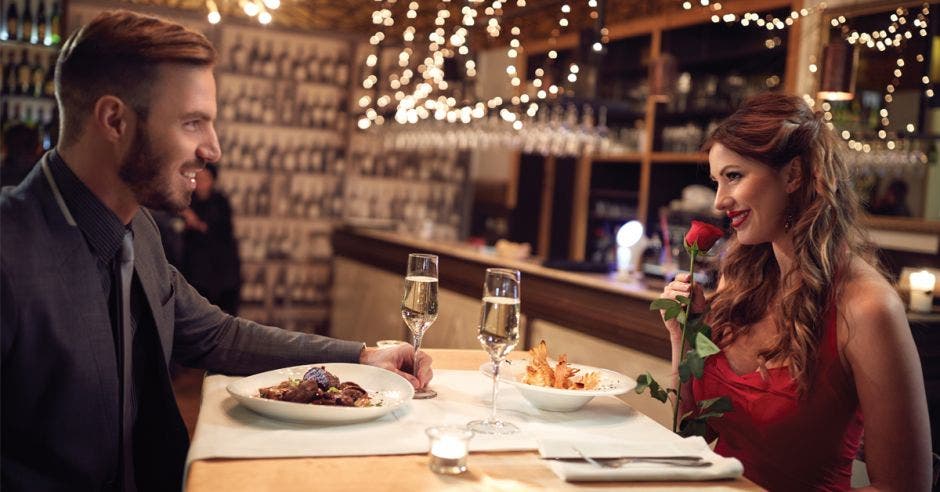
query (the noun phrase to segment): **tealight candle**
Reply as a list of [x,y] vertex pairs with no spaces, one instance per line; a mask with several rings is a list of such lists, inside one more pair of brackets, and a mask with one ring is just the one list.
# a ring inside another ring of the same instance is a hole
[[933,292],[936,280],[935,275],[925,270],[910,273],[910,310],[920,312],[932,312]]
[[460,474],[467,470],[468,445],[473,432],[463,427],[441,427],[429,427],[426,432],[430,440],[429,467],[434,473],[449,474]]

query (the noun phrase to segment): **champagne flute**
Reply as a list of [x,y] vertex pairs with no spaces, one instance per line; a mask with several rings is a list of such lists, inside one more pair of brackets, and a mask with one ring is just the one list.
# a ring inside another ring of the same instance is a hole
[[486,270],[481,312],[481,320],[477,337],[483,347],[489,354],[492,360],[493,378],[491,413],[489,418],[470,422],[467,426],[473,431],[486,434],[511,434],[519,431],[518,427],[512,424],[498,419],[496,415],[496,402],[500,365],[506,357],[515,347],[519,340],[520,304],[520,271],[500,268],[491,268]]
[[[438,314],[438,259],[436,255],[412,253],[408,258],[408,263],[405,281],[404,294],[401,305],[401,311],[402,317],[411,332],[414,350],[414,374],[417,378],[417,355],[424,333],[436,319]],[[424,388],[415,391],[414,399],[426,399],[435,397],[437,393],[430,389]]]

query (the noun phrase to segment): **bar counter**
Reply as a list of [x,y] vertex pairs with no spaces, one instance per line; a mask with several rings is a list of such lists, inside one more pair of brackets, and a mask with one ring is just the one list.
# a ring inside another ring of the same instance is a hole
[[[363,229],[346,228],[335,231],[333,235],[334,254],[399,276],[403,275],[408,254],[415,252],[433,253],[439,255],[439,279],[441,288],[476,299],[480,298],[485,269],[491,267],[505,267],[522,271],[521,309],[530,324],[537,320],[548,322],[665,360],[671,354],[668,337],[658,313],[649,310],[649,303],[659,297],[663,285],[618,280],[615,274],[586,274],[547,268],[533,261],[509,259],[486,253],[466,244],[429,241],[394,233]],[[527,330],[524,334],[526,348],[533,342]],[[346,280],[339,274],[335,281],[341,283]]]

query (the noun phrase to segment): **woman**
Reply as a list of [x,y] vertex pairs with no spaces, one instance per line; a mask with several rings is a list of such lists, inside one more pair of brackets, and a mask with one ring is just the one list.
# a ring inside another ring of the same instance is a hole
[[[864,434],[866,460],[873,489],[929,490],[931,458],[926,400],[920,364],[900,298],[878,268],[871,249],[866,248],[858,222],[858,204],[848,170],[837,149],[837,140],[821,119],[798,97],[767,93],[750,100],[716,129],[707,144],[711,177],[717,184],[715,207],[728,215],[734,232],[723,259],[718,290],[707,302],[698,284],[692,294],[694,311],[701,312],[710,304],[708,319],[721,352],[707,359],[703,377],[683,391],[688,412],[696,401],[722,396],[730,397],[735,410],[709,422],[718,439],[716,452],[742,460],[747,478],[770,490],[841,490],[849,488],[851,465]],[[664,298],[690,295],[689,275],[682,275],[664,288]],[[673,369],[678,367],[681,334],[675,319],[665,323],[673,343]]]

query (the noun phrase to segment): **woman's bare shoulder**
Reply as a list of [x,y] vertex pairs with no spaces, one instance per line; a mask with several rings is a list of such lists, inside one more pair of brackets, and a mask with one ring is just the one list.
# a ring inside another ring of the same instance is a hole
[[893,285],[876,269],[861,259],[856,259],[852,263],[847,274],[841,281],[837,303],[840,312],[849,330],[858,334],[869,333],[869,334],[893,327],[899,327],[907,323],[904,305]]

